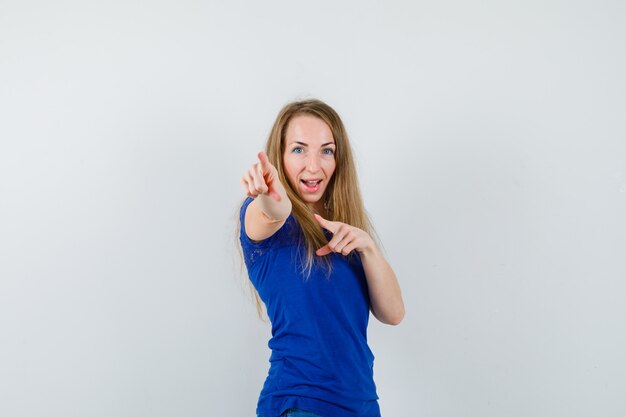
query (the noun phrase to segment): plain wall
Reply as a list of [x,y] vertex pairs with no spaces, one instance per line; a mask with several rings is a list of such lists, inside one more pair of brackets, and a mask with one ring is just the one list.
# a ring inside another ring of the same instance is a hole
[[366,205],[402,286],[407,313],[400,327],[384,326],[371,317],[369,333],[382,416],[465,417],[619,417],[626,415],[626,305],[626,4],[622,1],[353,1],[340,2],[246,1],[0,1],[0,415],[4,417],[254,416],[257,398],[268,369],[270,326],[257,318],[242,274],[234,237],[238,207],[244,196],[238,180],[263,146],[278,109],[293,99],[315,97],[329,102],[343,117],[353,144]]

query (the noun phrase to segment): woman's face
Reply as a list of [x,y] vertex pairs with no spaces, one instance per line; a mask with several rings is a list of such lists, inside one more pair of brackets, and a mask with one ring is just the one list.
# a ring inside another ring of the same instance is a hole
[[323,196],[335,170],[336,165],[335,156],[336,145],[330,128],[322,119],[306,114],[293,116],[287,127],[285,139],[286,143],[283,161],[285,173],[292,186],[298,194],[310,207],[318,212],[323,214]]

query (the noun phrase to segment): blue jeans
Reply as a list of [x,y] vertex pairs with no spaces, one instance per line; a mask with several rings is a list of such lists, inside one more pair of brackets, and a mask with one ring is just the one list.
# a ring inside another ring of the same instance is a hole
[[[299,409],[293,408],[289,409],[282,413],[280,417],[322,417],[324,416],[307,411]],[[264,417],[262,416],[257,416],[260,417]]]

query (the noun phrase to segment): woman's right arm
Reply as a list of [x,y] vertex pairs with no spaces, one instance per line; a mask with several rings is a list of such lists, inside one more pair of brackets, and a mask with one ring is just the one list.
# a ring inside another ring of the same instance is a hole
[[279,182],[277,170],[269,161],[264,152],[259,152],[258,156],[259,162],[252,165],[242,178],[241,182],[248,196],[254,198],[247,208],[245,215],[245,232],[251,240],[260,241],[268,238],[278,231],[283,225],[291,212],[292,206],[283,185]]

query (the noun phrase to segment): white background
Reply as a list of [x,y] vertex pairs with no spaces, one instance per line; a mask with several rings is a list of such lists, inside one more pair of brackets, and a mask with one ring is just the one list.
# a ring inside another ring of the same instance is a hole
[[375,374],[383,417],[626,416],[626,76],[626,4],[622,1],[264,1],[0,1],[0,415],[4,417],[254,416],[256,401],[268,368],[270,327],[257,319],[240,269],[234,236],[237,211],[243,196],[238,180],[263,145],[278,110],[290,100],[313,97],[327,101],[343,117],[353,143],[366,204],[403,289],[408,315],[399,327],[384,326],[371,317],[368,340],[376,357]]

